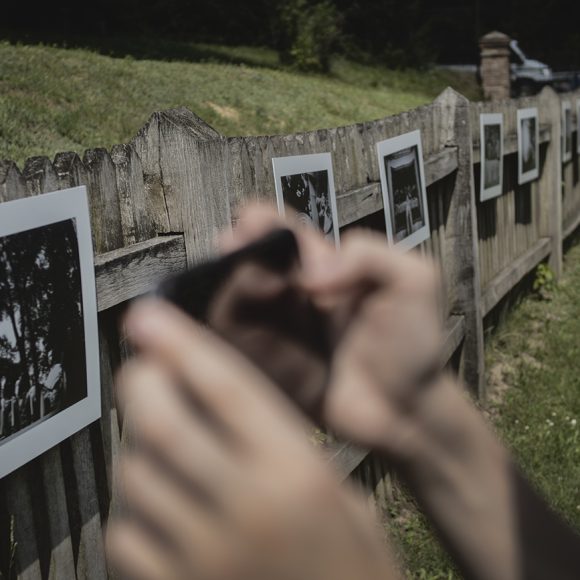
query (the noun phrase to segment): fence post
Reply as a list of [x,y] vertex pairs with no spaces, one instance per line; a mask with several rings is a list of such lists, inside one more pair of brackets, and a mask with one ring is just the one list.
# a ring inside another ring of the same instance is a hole
[[509,99],[511,90],[509,37],[503,33],[495,31],[487,34],[480,39],[481,62],[480,71],[485,100],[500,100]]
[[443,146],[457,148],[458,166],[450,199],[447,221],[446,240],[442,258],[450,275],[449,283],[455,288],[454,301],[451,305],[451,313],[463,315],[465,323],[465,337],[460,364],[460,372],[467,385],[474,395],[483,399],[485,395],[484,368],[484,348],[483,325],[481,310],[481,291],[475,194],[472,157],[472,143],[469,101],[464,97],[449,87],[436,100],[441,112],[441,142]]
[[150,123],[147,131],[141,131],[136,147],[140,154],[146,153],[146,148],[155,147],[158,161],[148,167],[148,181],[158,183],[161,191],[157,191],[163,198],[168,220],[169,231],[183,233],[189,265],[206,258],[213,252],[216,234],[221,229],[231,224],[231,216],[228,191],[231,172],[227,140],[201,119],[185,108],[162,111],[156,114],[155,123]]
[[561,145],[562,138],[561,119],[561,101],[557,93],[550,87],[546,87],[542,91],[539,98],[539,120],[540,126],[551,125],[551,138],[546,150],[539,186],[541,194],[540,211],[540,236],[551,238],[551,250],[549,264],[557,279],[561,276],[563,268],[563,228],[562,205],[562,187],[563,183]]

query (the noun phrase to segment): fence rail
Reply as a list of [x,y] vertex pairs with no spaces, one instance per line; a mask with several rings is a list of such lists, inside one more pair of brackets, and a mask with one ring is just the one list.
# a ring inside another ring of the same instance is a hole
[[[155,113],[130,144],[86,151],[82,159],[74,153],[59,153],[53,162],[43,156],[29,159],[21,170],[11,161],[0,162],[0,202],[84,184],[89,190],[97,285],[103,418],[0,481],[0,571],[7,573],[12,534],[17,546],[14,568],[20,579],[57,578],[101,579],[109,577],[103,549],[102,529],[116,503],[113,484],[117,476],[116,460],[122,437],[122,419],[114,406],[113,371],[130,355],[118,334],[118,323],[127,301],[150,290],[155,281],[211,255],[216,232],[234,220],[238,206],[249,199],[275,200],[271,157],[322,152],[332,152],[340,227],[381,227],[383,207],[375,142],[419,128],[422,133],[431,235],[419,250],[433,257],[441,271],[444,288],[442,311],[446,332],[443,362],[455,365],[475,394],[484,396],[483,320],[514,287],[544,259],[560,275],[563,242],[580,224],[580,188],[578,154],[567,165],[561,162],[561,101],[580,99],[580,92],[560,96],[548,88],[538,97],[494,103],[471,103],[449,88],[431,104],[397,116],[351,126],[284,136],[225,138],[185,108]],[[504,112],[505,139],[503,196],[483,203],[479,201],[478,173],[480,164],[479,113]],[[535,183],[517,186],[516,110],[537,106],[540,114],[541,175]],[[335,444],[326,450],[330,460],[340,465],[346,477],[360,464],[366,453],[349,444]],[[375,463],[364,468],[383,478]],[[376,492],[385,495],[384,481]]]

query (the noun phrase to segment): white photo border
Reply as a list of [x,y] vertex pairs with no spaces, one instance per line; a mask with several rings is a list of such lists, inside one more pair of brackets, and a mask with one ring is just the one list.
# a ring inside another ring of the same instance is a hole
[[14,436],[0,445],[0,479],[22,466],[101,417],[101,403],[97,309],[92,240],[86,187],[82,186],[7,202],[0,204],[0,236],[6,236],[71,219],[75,219],[79,252],[85,343],[87,383],[87,396],[78,402]]
[[[539,166],[540,162],[539,155],[539,119],[537,106],[532,108],[518,109],[517,114],[517,128],[518,150],[518,184],[522,185],[538,178],[539,176]],[[536,139],[535,150],[536,167],[526,172],[523,171],[522,142],[522,136],[521,127],[522,121],[533,117],[536,121],[535,126]]]
[[389,243],[393,244],[394,237],[392,227],[391,210],[388,192],[388,183],[385,170],[384,157],[405,149],[417,146],[418,156],[419,171],[421,182],[421,193],[425,215],[424,216],[425,222],[424,226],[409,236],[394,245],[404,250],[409,250],[426,240],[430,238],[430,233],[429,212],[427,198],[421,132],[419,129],[402,135],[381,141],[376,144],[385,216],[387,235]]
[[[485,113],[480,115],[480,165],[481,169],[480,184],[480,201],[483,202],[493,198],[501,196],[503,192],[503,170],[504,148],[504,126],[502,113]],[[484,140],[485,132],[485,127],[492,125],[500,125],[500,177],[499,184],[489,188],[485,189],[485,165],[486,161],[485,154],[485,144]]]
[[338,248],[340,244],[340,237],[333,167],[331,153],[319,153],[312,154],[289,156],[272,158],[272,161],[278,210],[281,216],[285,216],[285,206],[282,187],[282,178],[286,176],[322,171],[327,171],[329,184],[329,194],[333,223],[333,228],[335,243]]
[[[571,103],[570,101],[563,101],[561,104],[561,129],[562,137],[561,141],[562,161],[563,164],[567,163],[572,160],[573,153],[572,140],[573,129],[571,116],[572,112]],[[566,153],[566,131],[567,127],[566,120],[566,112],[570,112],[570,134],[571,138],[570,147],[570,151]]]

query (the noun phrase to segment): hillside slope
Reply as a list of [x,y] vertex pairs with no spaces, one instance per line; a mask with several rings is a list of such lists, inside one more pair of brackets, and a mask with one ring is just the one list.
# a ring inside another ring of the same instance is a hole
[[430,101],[450,84],[468,96],[477,98],[478,90],[474,80],[455,73],[440,71],[394,71],[337,60],[330,76],[307,75],[279,67],[275,53],[265,49],[186,45],[194,59],[163,60],[163,51],[153,59],[119,58],[100,54],[94,50],[37,45],[23,45],[0,42],[0,158],[16,160],[20,165],[28,157],[35,155],[54,156],[58,151],[73,150],[81,153],[85,148],[104,147],[128,141],[147,120],[153,111],[185,105],[225,135],[285,133],[340,125],[382,117],[410,109]]

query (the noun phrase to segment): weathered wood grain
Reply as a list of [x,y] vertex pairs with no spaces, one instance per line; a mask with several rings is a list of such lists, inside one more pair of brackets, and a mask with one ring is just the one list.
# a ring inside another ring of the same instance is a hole
[[547,151],[543,171],[540,177],[541,193],[541,212],[539,228],[539,234],[552,239],[549,264],[558,279],[561,275],[563,270],[563,240],[562,236],[563,220],[562,180],[561,147],[562,130],[561,125],[561,99],[551,88],[547,87],[542,92],[539,98],[541,106],[539,113],[544,122],[552,122],[552,140]]
[[[375,182],[341,193],[337,193],[337,210],[340,228],[384,209],[380,182]],[[429,186],[445,178],[457,169],[457,149],[453,147],[448,147],[431,156],[424,161],[426,186]]]
[[226,164],[229,160],[226,140],[218,136],[214,130],[192,114],[187,114],[182,110],[171,110],[159,117],[160,167],[163,177],[163,188],[168,210],[171,232],[184,232],[185,244],[189,263],[192,264],[212,254],[218,231],[231,223],[230,206],[227,193]]
[[146,193],[143,169],[135,148],[130,145],[115,145],[111,151],[111,156],[115,169],[117,194],[119,199],[121,220],[124,242],[127,245],[154,237],[156,233],[154,215],[154,207]]
[[543,260],[550,254],[551,248],[551,238],[541,238],[528,250],[496,276],[487,286],[482,294],[482,309],[483,315],[487,315],[492,309],[505,295]]
[[[517,133],[513,132],[507,134],[504,133],[504,156],[517,154],[518,150],[518,146]],[[540,145],[544,145],[550,143],[552,140],[552,129],[551,124],[540,126],[539,132]],[[473,146],[473,163],[476,164],[481,163],[481,145],[479,137],[479,129],[475,129],[476,137],[474,137]]]
[[159,281],[168,276],[185,269],[187,264],[184,241],[182,236],[163,236],[117,249],[95,257],[95,270],[98,310],[102,311],[151,291]]
[[437,100],[445,132],[441,135],[442,145],[457,147],[458,169],[454,179],[453,188],[447,213],[447,226],[443,254],[443,261],[448,264],[447,273],[450,285],[455,288],[454,303],[450,305],[450,311],[454,314],[463,315],[465,323],[465,337],[461,360],[461,371],[467,386],[479,397],[485,397],[483,337],[483,325],[480,307],[481,301],[481,292],[475,192],[473,179],[472,142],[469,101],[451,89],[447,89]]
[[[69,505],[69,517],[71,524],[71,534],[76,554],[74,559],[76,575],[79,580],[106,580],[107,574],[102,525],[99,507],[99,491],[97,486],[93,453],[88,429],[84,429],[74,435],[61,446],[66,477],[67,500]],[[69,467],[68,473],[65,467]]]

